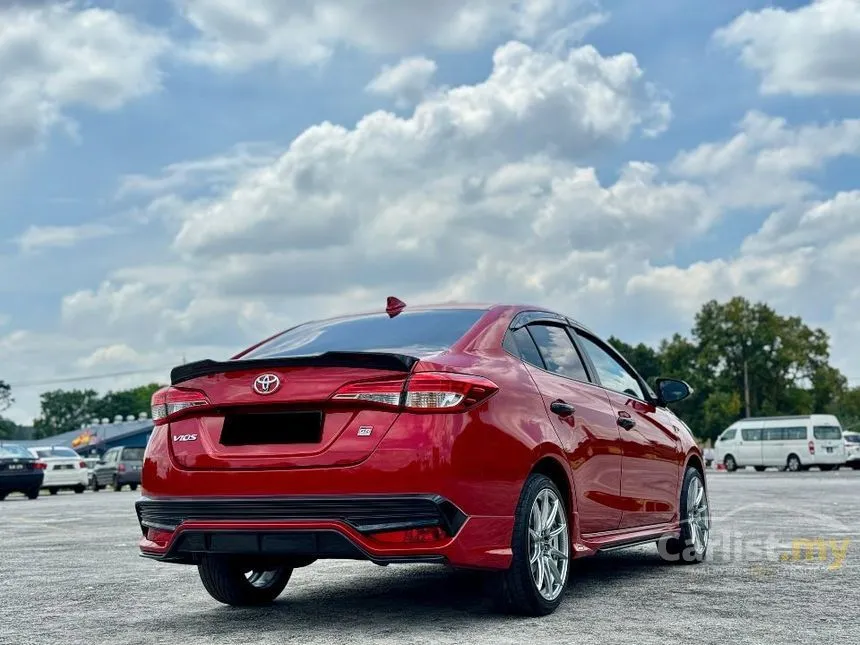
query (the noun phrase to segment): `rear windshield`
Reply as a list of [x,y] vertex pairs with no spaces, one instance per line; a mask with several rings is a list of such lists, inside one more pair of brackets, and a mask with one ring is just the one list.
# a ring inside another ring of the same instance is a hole
[[0,457],[26,458],[33,459],[33,455],[25,448],[19,445],[13,444],[6,444],[4,445],[0,445]]
[[390,352],[418,356],[433,354],[446,350],[464,335],[486,312],[482,309],[440,309],[414,312],[404,312],[392,318],[385,314],[372,315],[304,324],[280,335],[248,353],[241,358],[254,359],[299,356],[311,356],[333,351]]
[[39,456],[44,458],[51,457],[71,457],[78,458],[79,456],[72,448],[56,447],[55,448],[37,449]]
[[852,443],[856,443],[860,444],[860,435],[845,435],[844,438],[847,442]]
[[842,437],[841,428],[837,426],[814,426],[814,437],[818,440],[837,440]]
[[127,448],[123,450],[121,458],[122,461],[142,461],[144,453],[145,448]]

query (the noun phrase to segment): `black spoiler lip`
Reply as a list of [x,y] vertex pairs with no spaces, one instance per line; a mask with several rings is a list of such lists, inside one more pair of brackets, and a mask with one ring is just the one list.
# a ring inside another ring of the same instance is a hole
[[175,367],[171,371],[171,384],[175,385],[199,377],[230,372],[249,370],[261,370],[294,367],[326,367],[359,368],[391,371],[410,372],[419,359],[414,356],[392,353],[366,352],[327,352],[322,354],[311,356],[264,358],[260,359],[217,361],[207,359]]

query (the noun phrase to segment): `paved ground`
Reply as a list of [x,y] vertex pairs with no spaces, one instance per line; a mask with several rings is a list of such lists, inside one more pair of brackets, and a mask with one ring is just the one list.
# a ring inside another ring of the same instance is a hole
[[[712,473],[711,500],[716,522],[710,562],[691,568],[663,564],[654,546],[605,555],[578,563],[565,603],[553,616],[537,620],[496,616],[481,595],[481,578],[432,566],[379,567],[363,563],[322,562],[298,571],[278,603],[266,609],[231,609],[217,604],[202,590],[195,568],[152,563],[136,556],[137,527],[132,509],[137,493],[62,494],[32,502],[15,495],[0,504],[0,643],[19,645],[49,643],[101,645],[167,643],[185,645],[235,643],[484,643],[660,643],[856,643],[860,642],[860,518],[858,511],[859,472],[792,473]],[[809,561],[800,539],[825,539],[827,552]]]

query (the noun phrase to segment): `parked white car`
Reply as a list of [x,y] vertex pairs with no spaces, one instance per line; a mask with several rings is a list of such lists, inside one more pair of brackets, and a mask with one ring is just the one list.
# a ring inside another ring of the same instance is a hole
[[31,453],[46,465],[42,489],[47,489],[51,495],[56,495],[60,489],[69,489],[80,494],[86,490],[88,483],[88,470],[86,464],[77,452],[70,448],[61,446],[30,447]]
[[803,416],[769,417],[750,418],[735,422],[721,434],[715,445],[717,463],[723,463],[728,471],[750,466],[760,471],[773,467],[794,471],[807,470],[815,465],[822,470],[832,470],[846,463],[846,451],[841,426],[837,417],[830,415],[810,415]]
[[843,432],[843,438],[845,442],[846,456],[846,466],[849,466],[855,470],[860,469],[860,433],[851,431],[853,432]]

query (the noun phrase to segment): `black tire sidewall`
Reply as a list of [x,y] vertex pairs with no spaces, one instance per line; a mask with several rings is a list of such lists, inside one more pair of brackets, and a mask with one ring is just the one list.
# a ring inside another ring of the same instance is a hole
[[293,572],[293,567],[281,566],[275,578],[270,584],[262,588],[256,587],[249,582],[244,574],[244,568],[235,558],[215,556],[205,556],[198,565],[198,570],[202,583],[211,596],[216,600],[224,604],[235,606],[251,606],[267,604],[276,599],[282,592],[288,583]]
[[[532,575],[529,560],[529,518],[533,504],[539,493],[545,489],[551,490],[559,499],[568,524],[568,542],[572,546],[572,533],[569,514],[565,497],[551,479],[541,474],[531,474],[525,484],[516,511],[512,543],[513,560],[510,569],[504,573],[503,586],[503,599],[506,609],[512,613],[535,616],[549,615],[560,605],[564,598],[566,589],[553,601],[546,600],[538,591]],[[567,568],[565,589],[570,582],[570,562]],[[569,555],[574,551],[571,547]]]
[[658,542],[658,547],[661,551],[661,556],[666,560],[680,564],[697,564],[703,562],[707,556],[708,546],[699,554],[693,554],[691,535],[692,530],[688,521],[687,510],[687,497],[690,483],[693,478],[698,478],[707,498],[708,492],[705,479],[697,469],[690,465],[685,472],[680,493],[679,521],[681,530],[680,539],[671,537]]

